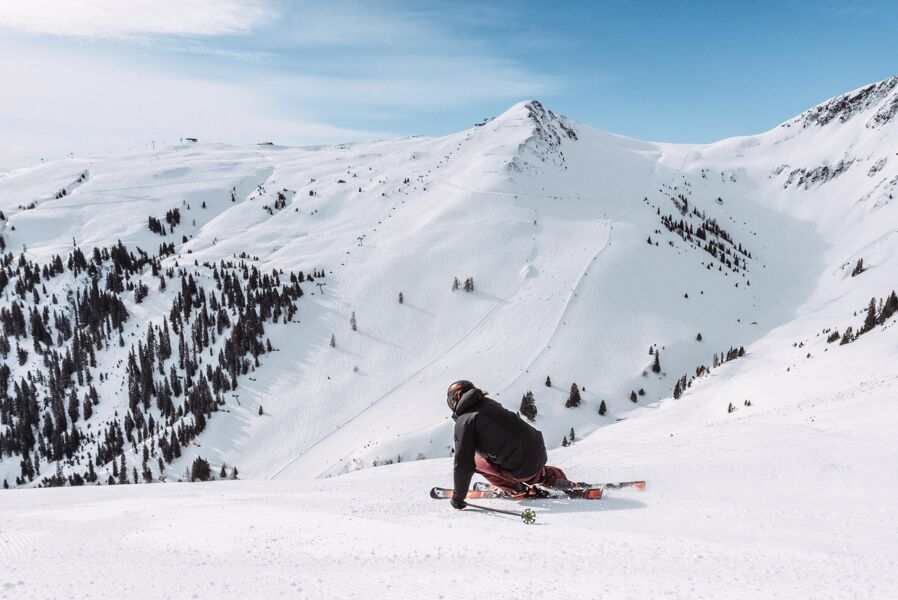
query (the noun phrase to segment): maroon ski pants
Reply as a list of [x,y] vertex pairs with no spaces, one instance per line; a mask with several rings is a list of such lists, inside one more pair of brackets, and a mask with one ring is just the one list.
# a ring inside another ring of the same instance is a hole
[[491,484],[510,494],[519,491],[518,484],[524,483],[528,485],[539,484],[552,488],[558,479],[568,479],[560,468],[546,465],[535,474],[524,478],[516,478],[503,471],[478,453],[474,453],[475,471],[480,474]]

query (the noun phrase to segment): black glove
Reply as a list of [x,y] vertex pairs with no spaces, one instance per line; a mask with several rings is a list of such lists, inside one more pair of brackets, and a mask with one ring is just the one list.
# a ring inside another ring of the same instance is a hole
[[450,502],[453,508],[460,510],[466,508],[467,504],[464,500],[453,496]]

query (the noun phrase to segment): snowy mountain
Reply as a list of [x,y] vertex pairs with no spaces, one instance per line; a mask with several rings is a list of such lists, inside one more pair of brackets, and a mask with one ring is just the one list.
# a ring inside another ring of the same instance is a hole
[[[0,476],[13,483],[35,485],[59,467],[63,475],[86,474],[88,461],[105,482],[117,463],[146,473],[146,479],[177,478],[195,456],[234,466],[251,478],[326,476],[386,462],[448,456],[452,439],[442,391],[454,378],[472,378],[513,409],[529,389],[536,396],[537,423],[552,446],[641,412],[676,394],[712,384],[716,365],[743,355],[797,369],[823,352],[849,353],[819,338],[824,329],[860,328],[870,297],[886,300],[895,285],[884,274],[893,271],[898,79],[891,78],[830,100],[766,133],[701,146],[648,143],[599,132],[554,114],[537,101],[521,102],[493,120],[455,135],[314,148],[242,147],[197,143],[111,158],[66,160],[14,172],[0,180],[5,256],[3,322],[7,339]],[[227,352],[237,319],[245,329],[246,308],[231,296],[231,275],[249,299],[261,289],[272,289],[277,301],[255,296],[255,309],[270,321],[234,355]],[[72,309],[93,286],[120,304],[123,323],[103,313],[88,340],[80,338],[87,312]],[[156,445],[174,434],[185,452],[160,460]],[[580,387],[581,406],[564,407],[573,383]],[[142,349],[159,345],[164,330],[176,352]],[[474,279],[472,292],[453,289],[453,279]],[[802,348],[772,352],[773,339]],[[861,258],[867,270],[858,278],[849,274]],[[187,393],[199,385],[202,409]],[[190,434],[198,419],[204,423],[195,441]]]
[[[63,582],[99,596],[183,594],[190,586],[174,575],[197,553],[195,597],[293,594],[341,597],[378,593],[430,598],[459,591],[503,596],[510,584],[541,589],[553,571],[586,597],[661,597],[889,597],[895,582],[895,427],[898,222],[898,77],[829,100],[767,132],[698,146],[643,142],[590,129],[529,100],[460,134],[311,148],[194,143],[126,155],[57,161],[0,176],[2,223],[0,415],[0,476],[11,488],[184,479],[197,456],[243,479],[206,486],[137,486],[0,492],[5,523],[0,534],[0,554],[11,567],[0,593],[19,598],[56,596]],[[469,378],[514,410],[532,390],[552,461],[582,481],[647,479],[648,492],[611,494],[599,504],[537,503],[541,527],[521,531],[514,521],[454,513],[424,496],[429,485],[450,483],[451,422],[443,399],[447,384]],[[63,567],[64,578],[43,577],[61,550],[104,565],[125,553],[131,560],[111,576]],[[484,554],[481,539],[521,539]],[[475,557],[462,583],[456,571],[459,556]],[[590,547],[601,569],[577,569]],[[576,383],[580,406],[565,406]]]

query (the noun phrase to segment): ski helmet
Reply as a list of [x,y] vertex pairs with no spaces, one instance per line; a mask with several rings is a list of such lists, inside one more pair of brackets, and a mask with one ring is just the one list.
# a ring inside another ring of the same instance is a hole
[[462,396],[468,391],[475,387],[472,382],[465,380],[459,380],[450,385],[447,392],[447,402],[449,407],[454,413]]

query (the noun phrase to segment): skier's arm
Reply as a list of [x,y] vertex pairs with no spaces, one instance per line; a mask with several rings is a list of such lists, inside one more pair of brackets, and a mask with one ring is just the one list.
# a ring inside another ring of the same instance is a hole
[[466,497],[469,485],[475,471],[474,455],[475,451],[475,434],[473,418],[462,416],[455,423],[454,485],[453,497],[462,500]]

